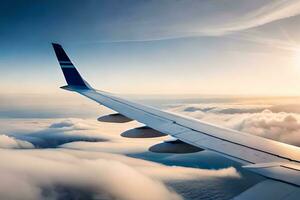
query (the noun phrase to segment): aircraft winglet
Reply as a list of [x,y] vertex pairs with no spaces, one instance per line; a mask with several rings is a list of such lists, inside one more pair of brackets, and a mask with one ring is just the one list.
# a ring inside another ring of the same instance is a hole
[[69,88],[85,89],[89,89],[90,87],[88,83],[83,79],[73,64],[65,52],[61,45],[56,43],[52,43],[52,45],[53,47],[59,63],[63,72],[64,76]]

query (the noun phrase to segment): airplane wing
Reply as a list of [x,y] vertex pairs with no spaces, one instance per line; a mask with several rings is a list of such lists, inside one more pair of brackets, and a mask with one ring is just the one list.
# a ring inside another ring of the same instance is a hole
[[[137,103],[107,92],[97,90],[91,87],[81,76],[63,49],[61,45],[57,44],[53,44],[54,50],[68,85],[61,87],[64,89],[76,92],[109,108],[119,113],[123,118],[137,121],[164,135],[170,135],[182,143],[187,144],[196,148],[212,151],[228,158],[242,163],[244,168],[261,175],[268,179],[256,185],[235,198],[236,199],[271,199],[275,200],[284,199],[299,199],[300,191],[300,148],[295,146],[290,145],[249,134],[221,127],[191,118]],[[170,141],[169,145],[174,144]]]

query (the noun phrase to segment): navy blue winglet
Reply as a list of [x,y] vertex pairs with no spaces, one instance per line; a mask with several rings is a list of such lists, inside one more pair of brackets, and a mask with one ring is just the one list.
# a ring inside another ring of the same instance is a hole
[[88,89],[89,87],[89,85],[84,80],[79,73],[65,52],[61,45],[56,43],[52,43],[52,45],[54,49],[56,55],[62,70],[67,83],[69,87],[76,88],[84,89]]

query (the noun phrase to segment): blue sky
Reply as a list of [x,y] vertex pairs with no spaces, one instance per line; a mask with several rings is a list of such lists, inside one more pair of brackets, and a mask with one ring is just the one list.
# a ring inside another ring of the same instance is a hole
[[[144,140],[121,138],[120,133],[141,125],[134,121],[123,124],[103,123],[95,119],[112,111],[81,96],[59,89],[65,82],[51,46],[51,42],[61,43],[83,76],[96,88],[118,93],[139,94],[130,96],[143,103],[229,128],[299,146],[300,142],[300,112],[299,97],[246,97],[237,95],[300,95],[300,28],[299,23],[300,5],[299,0],[144,0],[135,1],[119,0],[88,0],[84,1],[70,0],[9,0],[1,1],[0,12],[0,128],[0,157],[10,162],[0,162],[0,176],[4,180],[0,184],[0,199],[82,198],[87,199],[97,198],[132,199],[182,199],[230,199],[264,178],[241,169],[239,164],[205,151],[188,155],[163,155],[149,152],[148,148],[166,139],[162,138]],[[123,182],[117,181],[120,177],[127,181],[125,191]],[[229,94],[236,96],[216,96]]]
[[293,0],[286,1],[280,0],[259,0],[249,1],[245,0],[165,1],[90,1],[10,1],[2,2],[0,21],[1,26],[0,39],[1,46],[0,51],[1,84],[0,93],[56,93],[58,87],[65,84],[50,44],[52,41],[61,43],[86,79],[97,88],[120,93],[149,94],[214,94],[279,95],[300,95],[300,68],[299,25],[300,2]]

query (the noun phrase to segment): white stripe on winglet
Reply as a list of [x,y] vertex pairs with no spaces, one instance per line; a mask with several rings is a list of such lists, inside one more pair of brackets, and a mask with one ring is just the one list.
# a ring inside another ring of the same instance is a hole
[[73,64],[69,61],[59,61],[60,64]]
[[61,66],[61,68],[74,68],[74,66],[72,65],[68,65],[60,64]]

